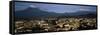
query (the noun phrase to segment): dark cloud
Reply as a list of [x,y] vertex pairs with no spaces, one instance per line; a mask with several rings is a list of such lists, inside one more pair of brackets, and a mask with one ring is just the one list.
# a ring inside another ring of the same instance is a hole
[[71,5],[62,5],[52,4],[48,4],[36,3],[29,3],[21,2],[17,2],[15,3],[15,7],[16,9],[14,10],[21,10],[25,9],[29,7],[36,7],[42,10],[50,12],[63,13],[68,12],[69,13],[76,12],[82,10],[87,11],[91,11],[89,12],[94,11],[95,12],[96,11],[96,7],[94,6],[83,6]]

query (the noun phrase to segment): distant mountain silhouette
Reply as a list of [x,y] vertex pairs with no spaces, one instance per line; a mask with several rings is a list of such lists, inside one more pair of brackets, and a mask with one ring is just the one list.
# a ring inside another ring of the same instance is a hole
[[92,14],[96,15],[96,12],[88,11],[76,11],[78,12],[70,13],[65,13],[65,16],[67,14],[71,16],[78,16],[83,15]]
[[59,14],[51,12],[43,11],[37,8],[32,8],[30,7],[24,10],[18,11],[15,12],[16,17],[17,16],[21,16],[26,17],[39,16],[54,16]]
[[15,16],[20,17],[29,17],[38,16],[42,16],[40,17],[45,16],[45,17],[52,16],[96,16],[96,12],[92,12],[91,10],[91,12],[87,11],[79,11],[72,13],[58,13],[45,11],[41,10],[37,8],[28,7],[28,8],[23,10],[17,11],[15,12]]

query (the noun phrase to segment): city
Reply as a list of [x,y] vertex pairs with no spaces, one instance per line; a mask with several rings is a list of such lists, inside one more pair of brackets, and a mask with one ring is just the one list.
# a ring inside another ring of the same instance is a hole
[[50,18],[52,19],[46,19],[48,18],[43,19],[39,20],[41,19],[35,20],[37,19],[27,20],[19,20],[15,21],[15,33],[37,33],[41,32],[39,33],[46,32],[53,32],[66,31],[72,31],[83,30],[96,29],[97,29],[96,18],[75,18],[71,17],[73,18],[61,18],[57,19],[53,18],[54,19]]

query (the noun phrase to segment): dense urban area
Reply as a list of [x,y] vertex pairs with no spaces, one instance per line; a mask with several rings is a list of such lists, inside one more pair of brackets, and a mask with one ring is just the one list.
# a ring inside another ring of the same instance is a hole
[[71,31],[84,30],[96,29],[97,28],[96,19],[97,18],[75,18],[71,17],[73,18],[60,18],[58,19],[54,18],[50,18],[38,19],[24,20],[16,20],[15,23],[15,33],[36,33],[49,32],[53,32],[66,31]]

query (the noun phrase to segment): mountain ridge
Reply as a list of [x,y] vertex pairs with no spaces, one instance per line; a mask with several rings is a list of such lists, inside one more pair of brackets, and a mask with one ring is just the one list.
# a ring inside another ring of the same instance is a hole
[[29,17],[38,16],[42,16],[40,17],[44,16],[48,17],[49,16],[79,16],[83,15],[81,16],[85,15],[86,17],[86,15],[90,16],[88,14],[93,14],[91,16],[94,15],[92,16],[96,16],[96,12],[83,11],[78,11],[74,13],[58,13],[45,11],[38,9],[40,8],[35,8],[29,7],[27,9],[18,11],[15,12],[15,16],[21,17],[19,16],[25,17]]

